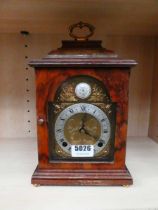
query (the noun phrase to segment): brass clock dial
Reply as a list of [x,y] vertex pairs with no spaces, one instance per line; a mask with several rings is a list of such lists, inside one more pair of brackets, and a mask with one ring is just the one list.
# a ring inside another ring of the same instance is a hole
[[101,151],[104,149],[108,142],[111,134],[111,129],[110,122],[106,114],[98,107],[92,104],[86,103],[76,103],[64,109],[58,116],[55,123],[55,136],[56,140],[59,145],[67,154],[71,155],[71,145],[94,145],[94,155],[96,155]]
[[[63,81],[59,87],[56,93],[54,103],[50,102],[48,106],[50,133],[49,132],[50,138],[49,142],[50,150],[50,160],[59,160],[76,161],[80,160],[85,161],[89,160],[96,161],[102,160],[105,161],[113,161],[114,148],[115,112],[115,104],[111,102],[111,100],[105,87],[102,82],[92,77],[81,75],[79,76],[75,76]],[[90,153],[74,153],[74,148],[91,148]]]

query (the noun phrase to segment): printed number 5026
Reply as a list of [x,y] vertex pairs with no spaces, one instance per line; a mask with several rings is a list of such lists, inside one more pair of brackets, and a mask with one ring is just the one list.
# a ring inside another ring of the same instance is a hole
[[75,145],[75,151],[91,151],[92,147],[91,149],[91,145]]

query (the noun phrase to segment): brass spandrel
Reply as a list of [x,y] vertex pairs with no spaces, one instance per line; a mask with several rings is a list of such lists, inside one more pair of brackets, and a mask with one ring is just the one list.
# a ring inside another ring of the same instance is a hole
[[109,97],[106,92],[103,86],[102,86],[99,81],[98,83],[93,81],[87,77],[75,77],[77,78],[72,78],[65,82],[62,86],[58,91],[58,95],[57,100],[59,102],[79,102],[81,99],[76,96],[75,91],[75,87],[81,82],[87,83],[91,88],[92,91],[91,92],[90,96],[86,98],[86,101],[89,102],[107,102],[109,101]]

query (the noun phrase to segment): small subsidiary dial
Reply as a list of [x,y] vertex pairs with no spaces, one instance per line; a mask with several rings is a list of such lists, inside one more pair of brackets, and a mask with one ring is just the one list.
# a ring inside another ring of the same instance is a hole
[[78,98],[84,99],[90,96],[91,92],[91,86],[89,84],[82,82],[78,84],[77,84],[75,88],[75,93]]

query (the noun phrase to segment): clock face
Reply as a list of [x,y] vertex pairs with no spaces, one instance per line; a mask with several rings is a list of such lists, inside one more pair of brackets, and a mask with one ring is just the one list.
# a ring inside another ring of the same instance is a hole
[[93,145],[94,149],[94,155],[97,155],[97,153],[101,152],[106,146],[109,140],[111,133],[111,127],[110,122],[106,114],[99,107],[92,104],[86,103],[76,103],[63,109],[58,116],[55,123],[55,129],[54,127],[55,137],[56,141],[61,148],[68,154],[71,155],[71,151],[72,145]]
[[84,75],[80,75],[69,78],[62,83],[58,88],[54,97],[54,101],[50,101],[48,104],[49,148],[50,161],[56,160],[77,161],[99,161],[101,160],[110,162],[114,160],[114,151],[115,119],[115,115],[116,105],[111,100],[105,87],[103,83],[95,78]]
[[82,82],[78,84],[77,84],[75,88],[75,93],[78,98],[85,99],[89,97],[91,93],[91,88],[89,84]]

